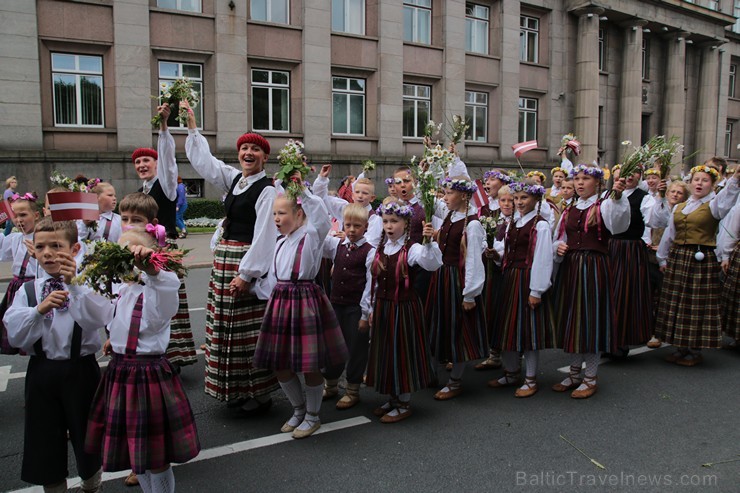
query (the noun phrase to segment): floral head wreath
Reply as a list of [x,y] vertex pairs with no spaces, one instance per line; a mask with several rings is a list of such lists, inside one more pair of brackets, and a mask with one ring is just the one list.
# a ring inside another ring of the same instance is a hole
[[9,202],[14,202],[19,200],[23,200],[31,202],[36,202],[38,197],[33,193],[32,192],[28,192],[23,195],[20,195],[16,193],[9,197]]
[[498,179],[506,184],[510,184],[514,180],[510,176],[499,171],[487,171],[484,175],[484,181],[491,179]]
[[524,192],[530,195],[539,196],[544,196],[545,192],[545,188],[543,186],[534,184],[529,184],[522,182],[516,182],[509,185],[509,188],[515,193]]
[[396,184],[396,179],[392,177],[385,179],[385,183],[387,186],[391,186],[395,184]]
[[660,170],[659,170],[655,168],[650,168],[645,171],[644,175],[647,176],[653,175],[660,176]]
[[528,178],[539,177],[543,182],[545,181],[546,177],[541,171],[531,171],[525,176]]
[[395,215],[406,219],[410,219],[413,214],[413,210],[410,206],[406,205],[402,205],[396,202],[392,202],[387,204],[381,204],[376,210],[376,214],[383,216],[384,214]]
[[604,171],[598,167],[581,164],[582,165],[575,166],[571,171],[570,177],[576,177],[580,173],[584,173],[588,175],[598,179],[602,179],[604,175]]
[[719,177],[719,172],[715,169],[711,167],[704,165],[699,165],[691,168],[690,172],[690,176],[693,176],[697,172],[703,172],[708,174],[712,177],[712,181],[715,182]]
[[611,172],[613,173],[619,170],[621,170],[622,165],[620,164],[616,164],[611,168]]
[[465,193],[472,194],[477,191],[477,187],[473,181],[462,179],[455,179],[447,177],[439,181],[439,185],[443,188],[447,188]]
[[551,176],[558,172],[560,172],[567,176],[567,174],[566,170],[560,167],[555,167],[550,170]]

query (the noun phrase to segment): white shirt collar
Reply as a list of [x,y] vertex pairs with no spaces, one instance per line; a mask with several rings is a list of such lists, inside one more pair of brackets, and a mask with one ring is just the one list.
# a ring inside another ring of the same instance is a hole
[[248,186],[263,178],[267,175],[266,174],[264,170],[263,170],[258,173],[246,177],[247,182]]
[[102,213],[100,214],[101,218],[106,218],[104,219],[112,220],[114,216],[113,217],[114,212],[112,211],[108,211],[110,212]]
[[522,217],[520,216],[518,220],[517,221],[517,227],[520,227],[528,223],[537,213],[536,209],[534,209],[526,214],[526,215]]
[[598,194],[595,194],[590,197],[586,199],[581,198],[577,201],[576,206],[577,208],[582,210],[587,208],[591,206],[596,202],[598,198]]
[[146,189],[151,190],[151,189],[158,179],[158,177],[156,176],[150,180],[145,180],[143,183],[143,188]]
[[[366,238],[364,236],[355,242],[355,246],[359,247],[363,245],[363,244],[367,242]],[[350,238],[345,237],[341,244],[348,245],[352,243],[349,239]]]
[[716,193],[712,191],[707,195],[705,196],[700,199],[695,199],[692,194],[687,201],[687,206],[694,203],[702,204],[706,203],[710,201],[715,197],[716,197]]
[[401,246],[405,243],[406,239],[406,234],[403,234],[402,236],[395,240],[388,238],[387,243],[388,241],[388,244],[397,246]]

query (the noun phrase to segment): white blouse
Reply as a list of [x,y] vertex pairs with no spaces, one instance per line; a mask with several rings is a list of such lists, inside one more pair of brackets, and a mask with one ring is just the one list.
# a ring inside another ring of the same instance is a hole
[[[23,240],[28,240],[33,241],[33,234],[24,235],[23,233],[17,232],[5,236],[0,233],[0,261],[5,262],[12,261],[12,276],[18,276],[24,259],[28,249]],[[25,277],[37,277],[38,267],[36,259],[30,256],[25,273]]]
[[[360,301],[360,305],[362,312],[361,320],[367,321],[371,311],[370,296],[372,281],[372,276],[371,267],[375,257],[376,249],[372,247],[368,252],[365,261],[366,272],[365,285],[362,296]],[[328,258],[333,260],[336,256],[337,249],[340,244],[351,244],[350,240],[345,238],[343,241],[336,237],[331,236],[327,236],[323,245],[323,257]],[[358,248],[368,241],[364,237],[355,242]]]
[[143,187],[147,188],[151,188],[158,179],[165,195],[170,201],[175,201],[177,197],[177,184],[178,168],[175,156],[175,143],[174,139],[168,130],[163,131],[159,130],[157,149],[158,156],[157,163],[157,174],[155,178],[151,180],[143,182]]
[[[424,244],[413,243],[409,248],[407,261],[409,266],[413,266],[418,265],[425,270],[432,272],[437,270],[443,265],[442,258],[442,253],[436,241]],[[401,250],[406,240],[406,234],[394,241],[388,239],[384,246],[383,250],[386,255],[393,255]]]
[[[552,240],[549,224],[545,221],[538,221],[535,226],[537,234],[532,263],[530,270],[530,295],[536,298],[542,298],[543,293],[550,287],[554,261],[553,257]],[[520,228],[533,220],[537,212],[533,210],[516,220],[516,227]],[[499,253],[503,255],[503,250]]]
[[110,220],[111,225],[108,237],[108,241],[117,243],[122,233],[122,229],[121,216],[111,211],[106,213],[101,213],[95,231],[92,230],[85,225],[83,221],[77,221],[80,240],[87,240],[98,241],[103,240],[105,229]]
[[[485,270],[482,259],[483,249],[486,239],[485,230],[479,221],[469,221],[466,227],[467,242],[467,249],[465,261],[465,283],[463,291],[463,299],[467,302],[473,302],[475,297],[479,296],[483,289],[485,282]],[[455,223],[464,219],[466,215],[457,211],[452,213],[450,218],[451,222]],[[475,215],[475,209],[471,207],[468,212],[468,215]]]
[[723,220],[720,227],[727,229],[721,237],[718,234],[718,246],[719,254],[718,256],[720,261],[725,261],[729,260],[731,256],[740,235],[740,202],[733,207],[733,208]]

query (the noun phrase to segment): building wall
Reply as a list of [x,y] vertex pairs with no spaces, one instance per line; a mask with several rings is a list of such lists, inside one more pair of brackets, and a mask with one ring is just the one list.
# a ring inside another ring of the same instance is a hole
[[[510,145],[518,142],[519,97],[537,99],[537,148],[521,158],[524,167],[548,168],[555,163],[561,136],[585,124],[584,145],[605,164],[621,160],[623,135],[651,135],[679,128],[687,153],[699,152],[694,161],[716,153],[736,160],[740,154],[740,84],[736,75],[734,96],[729,86],[731,65],[740,68],[740,37],[732,31],[734,1],[721,0],[718,12],[709,8],[709,2],[614,0],[607,7],[587,0],[477,0],[473,3],[489,8],[488,53],[465,52],[465,0],[432,0],[430,44],[404,42],[404,4],[397,0],[365,0],[365,34],[331,32],[332,0],[291,0],[289,25],[251,19],[249,0],[220,1],[204,0],[198,13],[159,8],[157,0],[7,0],[0,5],[0,15],[5,19],[0,37],[0,176],[17,175],[22,187],[44,192],[51,169],[111,179],[124,194],[139,186],[128,156],[135,147],[156,145],[156,134],[148,123],[156,108],[160,61],[202,64],[203,70],[202,129],[215,155],[235,165],[235,142],[240,134],[253,128],[251,69],[281,70],[290,73],[290,131],[265,133],[277,150],[290,138],[303,140],[314,163],[334,162],[337,176],[355,171],[362,160],[373,157],[380,165],[375,177],[381,181],[393,167],[422,152],[420,139],[402,137],[403,83],[431,86],[432,119],[442,123],[465,111],[465,90],[488,94],[487,140],[463,143],[463,157],[476,172],[490,166],[517,167]],[[102,56],[103,65],[103,125],[99,128],[55,126],[51,53]],[[332,135],[332,76],[365,79],[365,133],[361,136]],[[534,63],[520,61],[520,19],[522,15],[539,19],[539,59]],[[644,78],[634,74],[635,38],[649,42],[649,75]],[[185,129],[173,129],[183,178],[199,178],[184,157]],[[594,70],[593,50],[596,28],[605,34],[604,67]],[[727,122],[733,125],[728,154],[725,142]],[[217,197],[221,193],[206,185],[206,196]],[[683,72],[684,84],[674,83]]]

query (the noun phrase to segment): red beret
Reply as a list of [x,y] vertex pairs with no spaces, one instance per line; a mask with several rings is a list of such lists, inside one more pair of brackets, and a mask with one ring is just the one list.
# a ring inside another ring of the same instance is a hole
[[237,141],[237,150],[239,150],[242,144],[247,143],[254,144],[258,146],[263,150],[265,154],[270,154],[270,145],[268,141],[262,136],[256,133],[244,133]]
[[132,162],[135,162],[137,158],[144,156],[149,156],[156,160],[158,159],[158,154],[156,150],[149,148],[138,148],[133,152],[132,157]]

